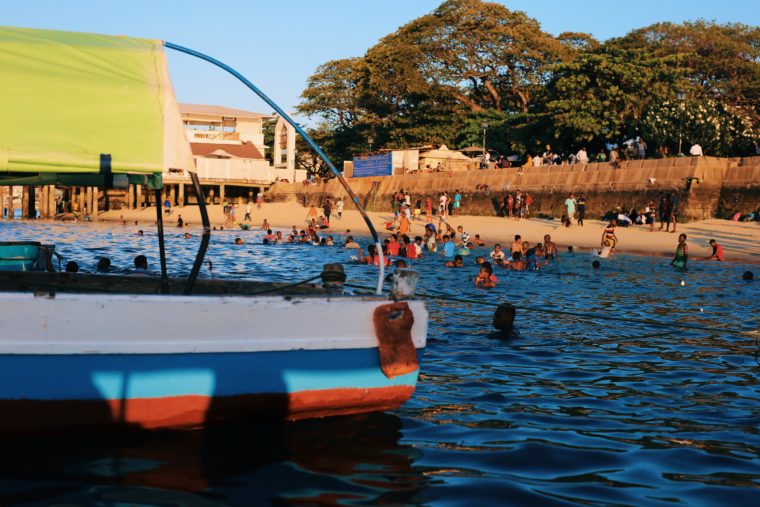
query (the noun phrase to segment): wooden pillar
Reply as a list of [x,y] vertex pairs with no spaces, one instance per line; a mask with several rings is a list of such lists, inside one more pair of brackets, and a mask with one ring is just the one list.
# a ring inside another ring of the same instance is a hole
[[209,190],[209,196],[208,201],[209,199],[209,205],[214,205],[215,195],[214,188],[212,185]]
[[22,219],[29,218],[29,187],[23,185],[22,190],[21,214]]
[[99,199],[99,191],[98,187],[92,187],[92,210],[91,214],[92,216],[92,220],[97,220],[98,209],[99,205],[98,201]]
[[6,187],[4,186],[0,186],[0,218],[4,218],[5,216],[6,200]]
[[7,201],[8,219],[13,221],[14,217],[14,213],[13,206],[14,208],[13,195],[13,186],[9,186],[8,189]]
[[172,205],[172,206],[176,206],[177,202],[176,201],[176,185],[170,185],[169,188],[169,199]]
[[224,184],[220,184],[220,204],[224,203],[225,199],[225,186]]
[[79,211],[80,213],[84,213],[85,205],[85,191],[84,187],[77,187],[78,191],[78,197]]
[[142,198],[141,193],[142,189],[141,185],[135,185],[135,209],[139,209],[138,210],[142,208]]
[[178,186],[179,200],[178,198],[179,202],[178,203],[179,207],[184,207],[185,203],[185,187],[184,183],[180,183]]
[[128,185],[127,200],[127,206],[126,206],[128,210],[134,209],[134,185],[130,184]]
[[83,212],[86,208],[86,215],[91,215],[92,211],[91,198],[92,200],[92,187],[83,187],[84,201],[84,205]]
[[56,189],[55,185],[48,185],[48,203],[49,215],[51,218],[55,218],[57,214]]
[[47,186],[40,186],[37,195],[39,199],[39,210],[41,219],[47,218],[48,213],[47,206],[48,202],[47,195]]

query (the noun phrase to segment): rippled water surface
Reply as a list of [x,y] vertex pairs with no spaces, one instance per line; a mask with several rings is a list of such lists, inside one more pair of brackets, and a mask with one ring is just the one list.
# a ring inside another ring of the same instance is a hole
[[[477,270],[472,255],[461,270],[443,268],[440,256],[414,262],[421,275],[421,288],[463,297],[542,308],[605,313],[610,320],[593,322],[532,311],[518,310],[519,336],[504,340],[491,332],[492,308],[471,304],[431,301],[429,341],[423,359],[421,380],[412,399],[398,412],[292,423],[279,428],[232,428],[114,437],[95,435],[4,442],[0,479],[0,504],[117,505],[369,505],[760,505],[760,422],[759,343],[752,337],[720,332],[718,326],[747,331],[758,329],[760,285],[741,281],[741,272],[758,267],[729,263],[690,262],[688,272],[674,272],[663,258],[620,255],[593,272],[588,253],[567,254],[540,272],[508,273],[498,269],[499,287],[489,291],[474,288],[471,281]],[[263,246],[260,232],[215,232],[209,254],[217,276],[293,281],[319,273],[324,262],[344,262],[351,282],[373,285],[375,269],[350,264],[350,253],[337,247]],[[55,243],[60,254],[77,261],[84,270],[93,270],[99,256],[109,256],[117,267],[128,267],[137,253],[147,254],[152,267],[158,267],[156,235],[148,225],[142,238],[136,235],[137,227],[1,223],[0,240],[38,240]],[[199,239],[197,230],[189,241],[172,228],[167,233],[170,270],[179,275],[189,271]],[[615,321],[620,316],[658,319],[715,327],[715,331],[676,331]],[[242,236],[246,246],[233,246],[234,236]]]

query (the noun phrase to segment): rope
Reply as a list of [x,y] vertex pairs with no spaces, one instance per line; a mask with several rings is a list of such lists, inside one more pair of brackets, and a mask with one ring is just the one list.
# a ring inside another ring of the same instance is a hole
[[[564,315],[589,320],[597,320],[614,321],[639,324],[658,327],[702,331],[713,333],[717,331],[727,334],[741,336],[753,336],[760,335],[760,331],[745,331],[728,327],[703,326],[696,324],[688,324],[672,322],[662,322],[653,320],[628,317],[621,317],[609,315],[603,315],[587,312],[577,312],[513,305],[517,308],[527,311],[558,315]],[[415,295],[425,298],[482,305],[492,307],[498,307],[500,303],[489,302],[475,299],[461,298],[432,293],[416,291]],[[345,283],[346,287],[371,291],[373,290],[367,287]]]

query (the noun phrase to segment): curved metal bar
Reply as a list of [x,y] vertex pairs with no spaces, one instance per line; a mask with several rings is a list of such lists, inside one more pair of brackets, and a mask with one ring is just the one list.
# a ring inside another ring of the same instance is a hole
[[168,279],[165,246],[164,235],[163,216],[161,198],[161,189],[155,189],[156,209],[156,218],[159,247],[161,275],[161,294],[168,294]]
[[250,81],[234,69],[219,60],[199,52],[164,40],[164,47],[193,56],[206,61],[228,72],[236,78],[257,95],[295,129],[325,163],[341,184],[364,219],[377,246],[379,259],[379,276],[377,284],[377,294],[381,294],[384,281],[384,258],[380,241],[378,234],[366,212],[359,202],[360,201],[341,174],[323,151],[310,137],[287,113]]
[[200,271],[210,240],[211,228],[207,210],[205,204],[205,198],[196,172],[190,172],[190,176],[195,190],[197,200],[203,228],[203,232],[201,240],[201,244],[197,253],[192,269],[185,286],[183,294],[187,295],[191,294]]

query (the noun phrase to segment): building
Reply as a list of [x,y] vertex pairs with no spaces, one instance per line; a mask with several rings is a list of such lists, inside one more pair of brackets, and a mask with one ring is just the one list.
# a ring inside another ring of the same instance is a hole
[[[181,117],[192,152],[199,178],[208,202],[212,204],[219,204],[227,200],[243,201],[253,199],[256,193],[265,191],[276,181],[298,182],[306,178],[306,172],[295,168],[295,129],[279,117],[275,127],[275,140],[270,163],[266,156],[269,147],[265,146],[263,127],[264,123],[277,117],[244,110],[212,105],[180,104]],[[186,185],[190,184],[190,177],[184,170],[168,169],[163,174],[166,196],[176,205],[182,206],[187,203]],[[140,197],[130,192],[128,203],[135,206],[140,201]]]

